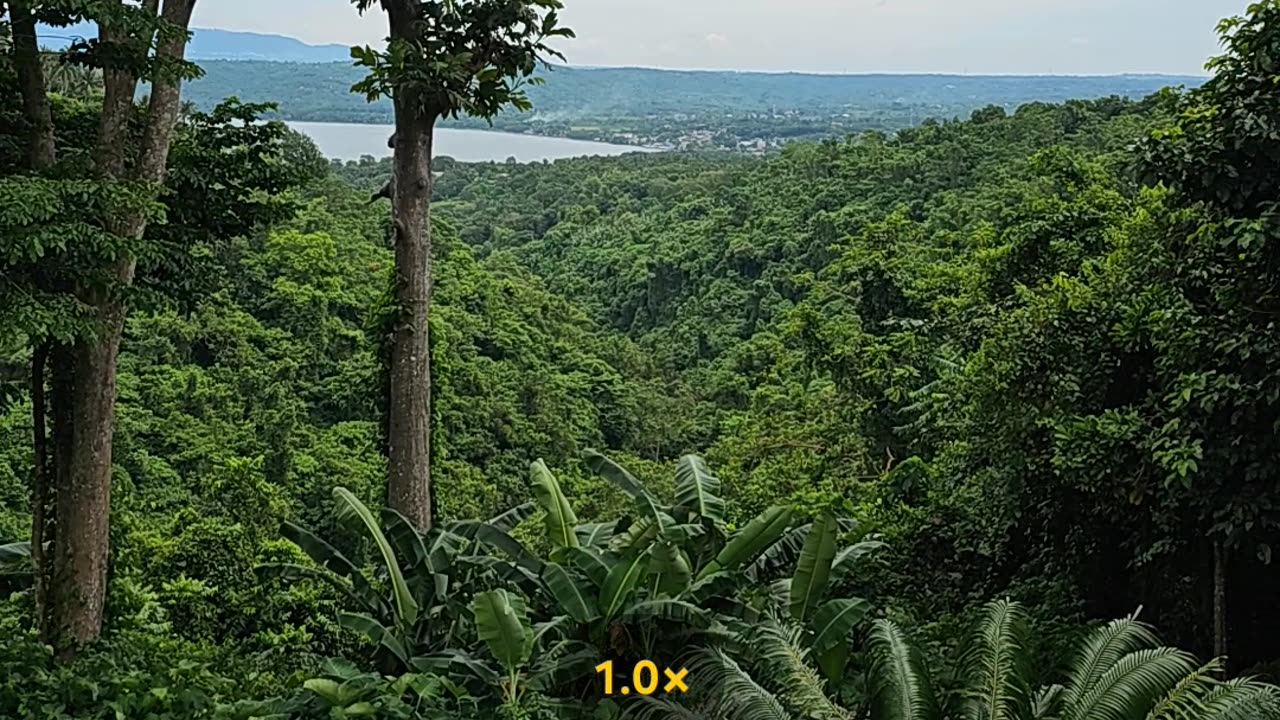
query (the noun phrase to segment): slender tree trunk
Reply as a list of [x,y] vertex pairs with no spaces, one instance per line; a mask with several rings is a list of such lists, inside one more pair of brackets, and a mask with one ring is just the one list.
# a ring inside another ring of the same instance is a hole
[[[45,340],[34,347],[31,372],[34,467],[33,482],[31,490],[33,590],[35,605],[34,621],[43,640],[48,640],[50,566],[44,547],[50,539],[49,511],[53,486],[50,476],[50,460],[46,421],[45,374],[51,344]],[[31,170],[44,174],[56,165],[56,146],[55,131],[40,54],[35,20],[25,2],[14,0],[9,5],[13,43],[14,64],[20,87],[24,116],[29,126],[28,159]]]
[[[71,383],[67,394],[69,427],[61,437],[66,441],[65,454],[59,457],[56,515],[57,528],[54,559],[53,630],[61,658],[69,659],[100,635],[107,582],[112,456],[117,360],[127,309],[118,293],[103,287],[80,288],[81,299],[95,308],[98,331],[94,338],[81,340],[70,350]],[[164,74],[154,82],[141,148],[131,174],[127,175],[128,125],[138,81],[133,70],[114,68],[104,72],[105,91],[95,162],[97,177],[105,183],[132,179],[155,185],[163,182],[180,103],[180,79]],[[119,238],[138,240],[145,234],[146,217],[133,209],[105,218],[106,229]],[[163,8],[162,19],[186,30],[196,0],[168,0]],[[186,39],[164,41],[157,48],[157,60],[164,63],[183,60]],[[132,283],[137,259],[125,255],[113,267],[114,280],[124,287]],[[103,40],[146,46],[135,38],[108,37],[105,28]],[[154,12],[159,2],[148,0],[143,7]]]
[[52,482],[50,504],[54,516],[45,522],[46,542],[53,550],[45,556],[44,580],[46,584],[44,616],[39,618],[44,636],[53,644],[58,638],[54,591],[57,586],[54,576],[57,565],[58,540],[57,507],[57,488],[70,486],[70,476],[71,437],[74,430],[74,418],[71,394],[74,376],[71,347],[56,343],[51,346],[47,360],[50,381],[49,406],[51,425],[51,443],[48,460],[49,466],[48,479]]
[[[420,530],[429,529],[432,521],[432,504],[430,480],[430,428],[431,378],[428,319],[432,284],[431,272],[432,250],[430,221],[431,161],[435,115],[425,108],[417,92],[406,88],[395,97],[396,143],[394,156],[395,292],[398,314],[389,357],[388,450],[388,504],[409,519]],[[418,9],[414,0],[382,0],[389,17],[391,38],[413,38]]]
[[47,407],[45,391],[45,375],[49,346],[47,341],[38,345],[33,352],[31,376],[34,466],[33,482],[31,496],[32,527],[31,538],[31,556],[33,568],[33,592],[35,604],[34,619],[43,641],[47,639],[48,576],[44,549],[48,534],[47,512],[50,498],[50,491],[48,439],[46,425]]
[[1214,657],[1224,658],[1228,656],[1226,593],[1227,576],[1226,567],[1227,562],[1224,549],[1221,540],[1214,540],[1213,549],[1213,615],[1214,637]]
[[13,0],[9,3],[14,61],[23,101],[24,115],[31,128],[29,152],[29,161],[33,171],[42,172],[52,167],[56,160],[56,149],[54,128],[41,61],[35,21],[26,3],[19,0]]

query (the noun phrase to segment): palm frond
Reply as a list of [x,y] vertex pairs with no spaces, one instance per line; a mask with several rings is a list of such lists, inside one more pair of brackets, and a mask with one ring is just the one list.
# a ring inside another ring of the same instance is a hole
[[961,659],[961,664],[968,682],[963,713],[972,720],[1015,720],[1026,717],[1031,708],[1031,693],[1028,680],[1029,670],[1029,657],[1027,652],[1029,632],[1025,611],[1019,604],[1005,600],[997,600],[988,604],[974,635]]
[[1033,697],[1030,717],[1034,720],[1051,720],[1057,717],[1061,704],[1062,696],[1065,688],[1061,685],[1055,684],[1039,688]]
[[1274,720],[1280,716],[1280,688],[1242,678],[1220,683],[1202,699],[1200,713],[1195,720]]
[[706,716],[730,720],[791,720],[791,716],[775,696],[759,684],[732,658],[722,650],[716,648],[701,652],[690,666],[690,675],[699,679],[710,692],[711,713]]
[[1129,653],[1111,666],[1091,689],[1066,707],[1065,720],[1133,720],[1142,718],[1163,697],[1172,691],[1182,679],[1196,670],[1197,665],[1189,654],[1172,648],[1152,648]]
[[803,628],[797,627],[785,628],[777,624],[769,623],[758,628],[754,644],[773,678],[785,689],[782,694],[785,702],[797,715],[815,720],[853,720],[854,714],[830,701],[825,691],[825,682],[816,670],[808,663],[808,652],[802,645]]
[[1069,680],[1063,703],[1068,707],[1077,706],[1084,695],[1090,692],[1105,673],[1124,656],[1138,650],[1158,647],[1159,641],[1149,626],[1136,621],[1135,616],[1113,621],[1089,634],[1079,652],[1072,663],[1068,673]]
[[935,720],[938,715],[937,704],[923,659],[917,648],[910,644],[899,626],[887,620],[877,620],[872,626],[869,637],[872,662],[869,683],[871,717],[877,720]]
[[1150,711],[1146,716],[1147,720],[1181,720],[1185,718],[1198,718],[1202,707],[1201,701],[1204,695],[1213,689],[1215,675],[1220,674],[1223,669],[1221,660],[1215,659],[1182,678]]

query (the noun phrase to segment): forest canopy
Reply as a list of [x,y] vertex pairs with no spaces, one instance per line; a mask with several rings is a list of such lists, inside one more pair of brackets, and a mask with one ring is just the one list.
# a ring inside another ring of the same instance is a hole
[[[1279,2],[1267,1],[1220,27],[1225,48],[1204,85],[1148,96],[985,107],[959,119],[791,145],[766,157],[670,152],[537,163],[469,164],[440,158],[431,169],[431,524],[418,523],[387,505],[388,346],[396,328],[396,220],[376,192],[394,172],[393,161],[332,162],[263,106],[228,97],[212,107],[175,109],[171,145],[152,179],[103,178],[101,130],[113,107],[95,71],[47,57],[52,163],[38,163],[18,41],[0,55],[0,554],[0,716],[20,718],[735,718],[1273,720],[1280,716],[1280,574],[1272,555],[1279,542],[1280,234],[1276,223]],[[121,301],[108,517],[100,518],[110,541],[100,636],[68,656],[43,624],[40,554],[41,499],[44,394],[60,386],[57,348],[96,342],[104,297]],[[604,688],[631,683],[640,661],[688,671],[688,688],[626,699]],[[151,112],[126,94],[121,150],[145,157]],[[127,280],[105,271],[125,256],[137,262]],[[145,223],[130,236],[112,221],[123,213]]]

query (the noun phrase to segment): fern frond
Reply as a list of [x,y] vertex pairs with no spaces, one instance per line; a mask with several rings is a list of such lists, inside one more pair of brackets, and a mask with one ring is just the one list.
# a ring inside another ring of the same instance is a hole
[[909,643],[901,629],[890,621],[881,619],[874,622],[869,635],[869,644],[872,655],[872,662],[869,683],[871,717],[877,720],[937,720],[938,708],[923,658],[917,649]]
[[698,678],[709,690],[715,713],[708,716],[730,720],[792,720],[790,716],[776,697],[758,683],[732,658],[720,649],[716,648],[701,652],[690,667],[690,675]]
[[1215,675],[1220,673],[1223,668],[1221,660],[1215,659],[1182,678],[1151,710],[1147,715],[1147,720],[1198,720],[1203,709],[1202,699],[1204,695],[1213,689]]
[[1160,642],[1149,626],[1136,621],[1134,615],[1127,618],[1113,621],[1089,634],[1072,664],[1068,673],[1069,680],[1063,700],[1068,708],[1078,706],[1083,696],[1091,692],[1096,684],[1107,671],[1123,657],[1135,651],[1157,647]]
[[1220,683],[1202,699],[1200,712],[1194,720],[1274,720],[1280,717],[1280,688],[1247,679],[1238,679]]
[[1052,720],[1058,716],[1065,687],[1057,684],[1040,687],[1033,697],[1031,709],[1031,719],[1036,720]]
[[963,713],[971,720],[1020,720],[1028,715],[1031,708],[1031,692],[1028,680],[1029,664],[1027,649],[1029,642],[1029,629],[1025,611],[1019,604],[1005,600],[997,600],[988,604],[969,646],[960,661],[968,683]]
[[807,661],[808,652],[801,643],[803,629],[796,627],[786,629],[776,624],[765,624],[758,629],[755,644],[764,663],[778,683],[785,689],[782,694],[787,705],[798,715],[815,720],[854,720],[854,715],[830,700],[825,692],[825,682],[819,674]]
[[1081,695],[1075,703],[1068,707],[1065,716],[1068,720],[1142,720],[1159,699],[1171,692],[1180,681],[1197,668],[1194,659],[1185,652],[1170,648],[1153,648],[1133,652],[1121,658],[1102,675],[1090,691]]

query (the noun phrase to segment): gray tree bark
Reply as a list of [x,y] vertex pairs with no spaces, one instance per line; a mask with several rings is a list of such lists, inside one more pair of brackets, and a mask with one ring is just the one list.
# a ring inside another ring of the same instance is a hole
[[[407,87],[398,91],[393,99],[396,119],[394,162],[393,207],[395,230],[395,292],[398,314],[390,349],[388,421],[388,504],[409,519],[421,532],[431,528],[432,516],[430,441],[431,379],[428,324],[431,292],[432,241],[430,224],[431,162],[435,115],[426,109],[418,92]],[[413,39],[419,10],[415,0],[381,0],[388,15],[391,39]]]
[[[18,77],[23,104],[24,118],[30,126],[28,161],[31,169],[38,174],[52,169],[56,163],[56,145],[55,132],[40,55],[35,19],[25,2],[14,0],[9,5],[15,70]],[[47,639],[47,615],[50,573],[45,551],[49,527],[47,512],[51,493],[46,422],[45,380],[49,343],[43,341],[34,349],[31,369],[32,417],[34,462],[32,486],[30,499],[32,511],[31,553],[36,624],[43,639]]]
[[[55,421],[70,422],[70,428],[55,429],[55,438],[61,438],[57,463],[56,533],[51,604],[51,628],[61,659],[72,659],[81,647],[97,639],[101,631],[107,584],[110,503],[117,360],[127,309],[120,297],[101,287],[80,287],[80,298],[94,308],[99,331],[95,338],[79,340],[70,350],[70,387],[66,389],[67,413],[55,413]],[[127,162],[128,124],[139,77],[131,70],[110,67],[104,73],[105,92],[94,167],[100,182],[137,181],[158,185],[163,182],[180,105],[180,79],[163,73],[153,83],[141,148],[131,169]],[[146,218],[138,211],[130,210],[105,218],[107,229],[120,238],[140,239],[146,230]],[[184,30],[188,28],[195,0],[166,0],[160,17]],[[155,54],[160,64],[184,60],[186,39],[162,41]],[[116,280],[127,286],[133,281],[137,259],[126,255],[111,268]],[[103,41],[132,42],[103,28]],[[146,0],[143,7],[155,13],[160,0]]]

